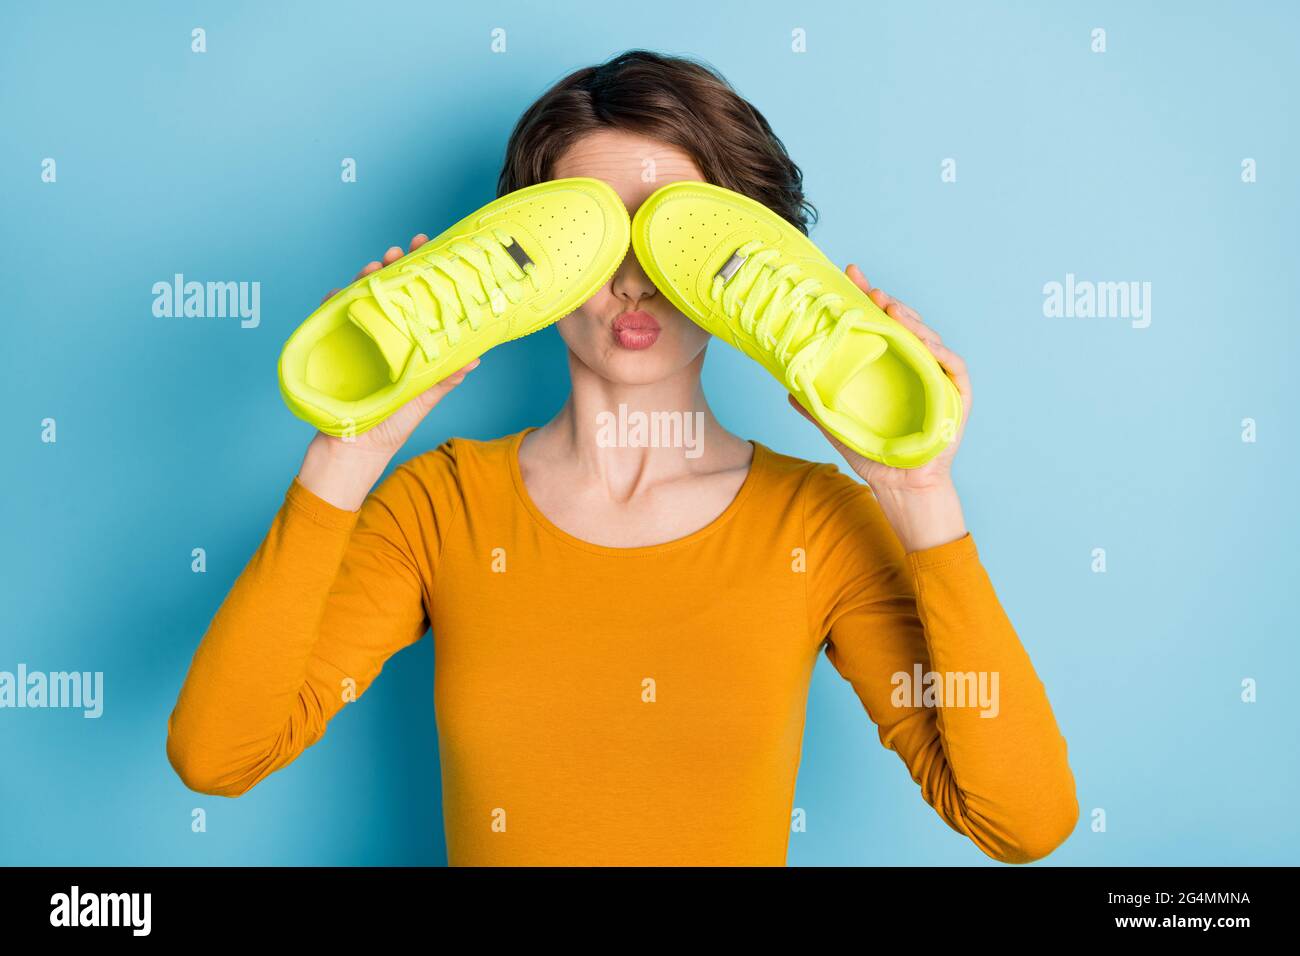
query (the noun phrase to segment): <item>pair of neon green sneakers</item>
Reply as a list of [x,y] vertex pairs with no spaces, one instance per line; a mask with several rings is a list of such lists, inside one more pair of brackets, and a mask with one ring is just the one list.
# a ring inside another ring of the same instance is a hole
[[538,331],[577,309],[611,279],[631,247],[652,282],[684,315],[763,365],[832,434],[864,456],[896,467],[916,467],[930,460],[951,442],[961,421],[959,392],[921,341],[882,311],[802,233],[768,208],[735,192],[701,182],[681,181],[661,187],[644,202],[631,222],[618,193],[598,179],[572,178],[546,182],[508,194],[481,208],[423,246],[346,288],[325,302],[291,336],[280,355],[280,390],[290,410],[325,433],[341,437],[366,431],[420,393],[498,344]]

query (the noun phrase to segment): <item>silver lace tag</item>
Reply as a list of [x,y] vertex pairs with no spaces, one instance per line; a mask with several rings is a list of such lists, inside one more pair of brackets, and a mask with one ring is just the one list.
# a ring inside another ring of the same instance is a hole
[[729,280],[746,260],[748,256],[735,252],[715,275],[723,278],[724,283]]
[[516,240],[512,238],[511,243],[504,247],[510,256],[521,269],[526,265],[534,265],[535,263],[522,248]]

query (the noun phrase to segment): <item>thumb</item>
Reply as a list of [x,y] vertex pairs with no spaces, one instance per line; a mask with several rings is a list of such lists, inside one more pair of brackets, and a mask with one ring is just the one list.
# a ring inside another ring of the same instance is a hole
[[788,394],[788,403],[805,418],[817,427],[832,445],[856,471],[859,463],[865,464],[865,459],[860,455],[827,430],[809,411],[800,404],[793,394]]
[[480,365],[482,359],[476,358],[469,363],[429,388],[413,399],[412,403],[418,410],[421,419],[457,386],[462,383],[469,373]]
[[406,439],[441,400],[463,381],[467,374],[479,365],[479,358],[475,360],[420,393],[408,401],[395,412],[386,421],[390,428],[390,434],[400,443]]

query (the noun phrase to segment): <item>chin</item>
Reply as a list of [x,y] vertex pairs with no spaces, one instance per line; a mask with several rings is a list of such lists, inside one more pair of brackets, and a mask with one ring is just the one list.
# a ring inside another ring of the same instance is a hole
[[680,373],[692,363],[699,353],[685,354],[681,350],[664,347],[670,344],[662,341],[649,348],[640,350],[629,350],[615,346],[597,346],[594,342],[566,343],[578,360],[602,379],[617,385],[642,386],[664,381]]
[[596,363],[590,366],[601,377],[615,384],[638,386],[652,384],[669,378],[681,371],[690,362],[687,357],[670,354],[667,350],[657,352],[657,346],[642,350],[624,350],[617,347],[596,357]]

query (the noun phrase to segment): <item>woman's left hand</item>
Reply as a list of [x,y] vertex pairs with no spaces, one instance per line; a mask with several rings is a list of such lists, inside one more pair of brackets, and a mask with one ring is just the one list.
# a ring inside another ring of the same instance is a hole
[[923,466],[908,469],[892,467],[866,458],[849,448],[828,432],[791,396],[789,400],[793,407],[817,426],[843,456],[850,466],[869,486],[906,551],[913,552],[939,546],[965,536],[967,532],[959,499],[951,475],[951,465],[969,419],[971,406],[971,386],[964,361],[944,345],[937,333],[924,324],[913,309],[878,289],[873,289],[855,264],[846,268],[847,276],[890,316],[922,340],[959,390],[963,411],[962,422],[952,442],[937,456]]
[[939,335],[922,322],[915,310],[878,288],[872,287],[857,265],[848,265],[845,274],[888,315],[917,336],[927,347],[956,386],[961,396],[963,412],[961,424],[954,439],[938,456],[919,468],[896,468],[868,459],[849,448],[828,432],[792,396],[788,399],[794,408],[820,428],[857,474],[877,492],[887,489],[924,491],[951,483],[951,464],[961,441],[971,408],[971,386],[965,362],[956,353],[944,346]]

